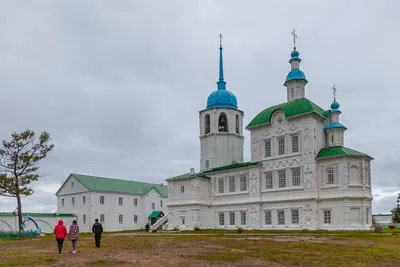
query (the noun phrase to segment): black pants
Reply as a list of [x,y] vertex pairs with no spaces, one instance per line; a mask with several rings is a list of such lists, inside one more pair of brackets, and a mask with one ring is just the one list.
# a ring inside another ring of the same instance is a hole
[[96,247],[100,247],[101,234],[95,234],[95,239]]
[[64,239],[65,238],[57,238],[56,241],[57,239],[59,253],[61,253],[63,245]]

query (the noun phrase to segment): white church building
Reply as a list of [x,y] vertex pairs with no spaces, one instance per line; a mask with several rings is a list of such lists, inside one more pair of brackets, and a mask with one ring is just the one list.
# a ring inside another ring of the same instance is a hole
[[306,86],[308,82],[300,67],[301,58],[295,46],[289,61],[291,68],[284,83],[287,93],[287,98],[285,102],[266,108],[253,118],[246,127],[251,136],[251,162],[243,162],[243,111],[239,109],[235,95],[227,90],[223,75],[222,44],[219,48],[220,53],[219,78],[217,89],[209,95],[206,108],[199,112],[201,155],[199,172],[195,173],[193,168],[190,173],[168,179],[168,228],[192,229],[197,226],[201,228],[234,229],[239,227],[249,229],[370,229],[372,219],[371,210],[371,174],[370,163],[373,158],[361,152],[345,147],[344,133],[347,128],[339,122],[341,112],[335,96],[329,109],[323,108],[306,98]]
[[57,212],[72,214],[78,220],[78,224],[81,232],[91,232],[91,228],[94,223],[96,218],[102,223],[104,231],[115,231],[144,229],[147,222],[151,225],[155,223],[158,219],[163,218],[167,211],[167,186],[163,185],[117,179],[77,174],[70,174],[58,191],[56,192],[57,200]]

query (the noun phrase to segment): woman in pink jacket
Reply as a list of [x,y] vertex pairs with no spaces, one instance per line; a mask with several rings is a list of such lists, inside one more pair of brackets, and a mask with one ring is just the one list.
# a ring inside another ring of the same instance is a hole
[[79,227],[76,220],[73,220],[72,224],[70,226],[69,234],[69,238],[72,242],[73,249],[73,253],[76,253],[76,246],[78,238],[79,228]]
[[67,234],[67,230],[65,226],[63,225],[63,221],[61,220],[59,220],[58,223],[59,224],[55,226],[54,231],[55,236],[58,244],[59,253],[61,253],[63,245],[63,242]]

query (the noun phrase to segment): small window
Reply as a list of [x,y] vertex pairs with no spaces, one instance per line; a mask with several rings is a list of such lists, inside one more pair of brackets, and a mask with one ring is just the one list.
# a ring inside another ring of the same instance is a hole
[[100,196],[100,204],[104,204],[105,201],[104,196]]
[[86,214],[83,214],[83,224],[86,224]]
[[272,225],[272,215],[270,210],[266,211],[265,212],[265,224],[268,225]]
[[225,113],[221,113],[219,117],[218,126],[218,131],[221,132],[228,132],[228,124],[227,117]]
[[230,212],[229,215],[230,226],[231,225],[235,225],[235,213],[234,212]]
[[119,223],[122,224],[123,224],[123,215],[119,215]]
[[64,199],[61,199],[61,204],[63,208],[64,206]]
[[209,160],[205,160],[205,168],[209,168]]
[[206,115],[205,116],[205,121],[204,119],[205,125],[205,134],[211,133],[210,132],[210,115],[208,114]]
[[285,137],[280,137],[278,140],[278,149],[279,155],[284,155],[285,153]]
[[369,224],[369,208],[366,208],[366,224]]
[[283,210],[279,211],[278,212],[278,225],[284,225],[285,223],[285,214]]
[[74,188],[74,182],[71,182],[71,188]]
[[334,135],[331,136],[332,144],[334,141]]
[[239,134],[240,133],[239,128],[240,130],[239,121],[239,115],[236,115],[236,133]]
[[271,140],[266,140],[265,143],[265,157],[271,157]]
[[324,223],[327,224],[331,224],[331,211],[329,210],[325,210],[324,213]]
[[103,223],[105,222],[105,215],[104,214],[100,214],[100,222]]
[[265,173],[266,181],[266,188],[268,189],[273,188],[273,175],[272,171],[267,172]]
[[301,182],[300,175],[300,168],[298,167],[299,168],[295,168],[291,169],[292,175],[292,186],[300,186]]
[[224,193],[224,180],[223,179],[219,179],[218,181],[219,191],[217,192],[221,193]]
[[83,195],[82,200],[83,204],[87,203],[86,202],[86,197],[84,196]]
[[241,221],[241,225],[246,225],[246,211],[241,211],[240,213]]
[[241,176],[240,179],[240,191],[247,191],[247,180],[246,176]]
[[219,215],[219,225],[224,225],[225,223],[224,217],[224,213],[222,212],[220,212]]
[[235,181],[235,177],[230,177],[229,180],[229,192],[235,192],[235,185],[236,187]]
[[327,184],[333,184],[335,183],[334,178],[334,170],[333,168],[329,168],[327,171],[328,178],[327,180]]
[[123,198],[121,197],[119,197],[119,202],[118,200],[119,205],[123,205]]
[[75,199],[76,198],[72,197],[72,205],[76,204],[75,203]]
[[163,200],[160,200],[160,207],[163,207]]
[[185,222],[185,217],[181,217],[181,224],[183,225],[187,224]]
[[138,215],[134,215],[134,223],[137,223],[138,221]]
[[293,135],[292,138],[292,153],[296,153],[299,152],[299,136],[297,135]]
[[181,193],[184,193],[184,187],[185,186],[181,185]]
[[292,220],[292,224],[299,224],[299,210],[297,209],[295,209],[291,211],[292,215],[291,213],[292,217],[291,215],[292,219],[291,217]]
[[155,203],[152,203],[152,209],[154,212],[155,208]]
[[134,198],[134,206],[137,206],[138,204],[138,199],[136,198]]
[[279,188],[287,187],[286,186],[286,170],[280,170],[278,171],[279,183]]

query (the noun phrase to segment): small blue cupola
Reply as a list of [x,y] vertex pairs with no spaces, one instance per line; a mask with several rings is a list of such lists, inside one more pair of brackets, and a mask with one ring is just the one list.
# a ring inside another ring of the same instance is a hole
[[291,58],[289,61],[289,62],[291,65],[291,71],[287,74],[284,86],[286,86],[288,82],[296,80],[300,81],[304,81],[304,85],[308,83],[304,73],[299,68],[301,60],[299,57],[299,53],[300,54],[294,47],[294,49],[291,53]]
[[339,109],[340,105],[336,100],[336,89],[334,84],[333,88],[334,92],[334,100],[330,107],[331,107],[331,110],[329,110],[329,114],[328,125],[324,127],[324,129],[326,133],[327,141],[327,145],[328,147],[337,146],[343,146],[344,144],[344,133],[347,129],[344,125],[339,122],[339,119],[341,112]]
[[223,48],[221,43],[219,48],[220,52],[219,75],[219,79],[217,83],[217,90],[213,91],[209,96],[207,102],[207,108],[232,108],[236,109],[238,108],[237,104],[237,100],[234,94],[226,90],[226,82],[224,81],[223,68],[223,61],[222,52]]

